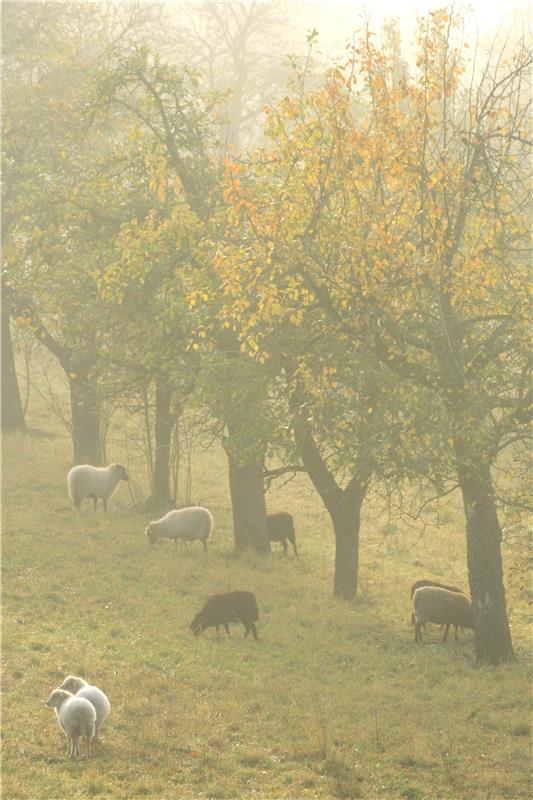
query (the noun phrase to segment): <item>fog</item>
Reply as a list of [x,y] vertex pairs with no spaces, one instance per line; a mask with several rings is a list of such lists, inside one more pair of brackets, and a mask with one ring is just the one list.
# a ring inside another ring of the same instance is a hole
[[[421,2],[198,2],[45,1],[2,3],[2,224],[3,640],[4,793],[14,799],[51,797],[316,800],[528,797],[531,722],[527,715],[531,555],[531,223],[532,69],[527,3],[509,2],[434,9]],[[106,694],[112,709],[88,761],[97,715],[90,699],[52,691],[68,676]],[[62,732],[43,704],[50,692],[73,759],[82,733],[88,750],[75,768],[60,753]]]

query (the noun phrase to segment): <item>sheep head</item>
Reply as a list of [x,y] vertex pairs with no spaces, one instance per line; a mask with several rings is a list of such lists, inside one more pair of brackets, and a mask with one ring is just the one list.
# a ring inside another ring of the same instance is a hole
[[116,473],[120,480],[129,481],[129,477],[126,468],[122,464],[116,463],[112,465],[112,467],[114,472]]
[[45,704],[48,708],[58,708],[62,705],[64,701],[73,696],[71,692],[65,690],[59,689],[53,690]]
[[191,623],[190,627],[195,637],[199,636],[199,634],[203,631],[203,627],[201,619],[201,611],[195,617]]
[[155,544],[157,537],[153,523],[150,523],[147,527],[145,533],[145,534],[149,541],[151,545]]
[[75,693],[80,690],[84,686],[88,683],[82,678],[73,675],[69,675],[62,683],[58,688],[69,692]]

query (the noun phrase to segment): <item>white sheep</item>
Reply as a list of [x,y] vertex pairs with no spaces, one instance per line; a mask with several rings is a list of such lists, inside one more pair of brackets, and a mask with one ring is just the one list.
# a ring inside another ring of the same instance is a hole
[[125,467],[120,464],[115,463],[105,467],[96,467],[89,465],[78,465],[69,470],[67,480],[68,492],[77,510],[80,510],[81,502],[86,498],[92,498],[96,511],[98,498],[102,499],[105,513],[107,510],[107,499],[113,494],[121,480],[128,481],[129,477]]
[[95,741],[98,740],[99,731],[101,727],[108,715],[111,707],[108,699],[104,692],[96,686],[90,685],[87,681],[80,677],[69,675],[58,688],[72,693],[77,697],[84,698],[90,701],[95,708],[96,714]]
[[159,520],[150,522],[146,529],[145,534],[152,545],[160,538],[173,539],[177,548],[177,541],[181,539],[186,545],[186,541],[202,540],[205,552],[207,549],[207,542],[212,532],[214,520],[210,510],[200,506],[194,506],[176,510],[172,510]]
[[473,629],[475,623],[473,610],[470,601],[466,595],[437,586],[428,585],[416,589],[412,597],[413,613],[415,624],[415,642],[422,641],[421,628],[427,622],[446,626],[443,641],[446,641],[450,625]]
[[82,736],[86,737],[88,758],[91,754],[91,742],[95,735],[96,717],[96,712],[94,707],[88,699],[77,696],[68,691],[55,688],[46,702],[47,707],[54,708],[60,726],[67,738],[68,742],[67,757],[72,758],[79,754],[79,740]]

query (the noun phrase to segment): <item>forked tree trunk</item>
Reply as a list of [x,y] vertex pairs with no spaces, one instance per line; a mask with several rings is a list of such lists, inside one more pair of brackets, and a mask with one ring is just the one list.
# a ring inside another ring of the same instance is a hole
[[263,480],[264,464],[263,458],[240,466],[233,455],[228,451],[230,494],[231,498],[234,528],[234,536],[235,550],[239,553],[249,547],[261,554],[269,554],[271,550],[267,527],[267,514]]
[[334,595],[343,599],[351,601],[356,600],[358,581],[359,551],[359,540],[361,509],[370,481],[373,470],[372,462],[360,458],[352,477],[344,489],[338,485],[333,475],[327,467],[315,442],[309,422],[304,417],[297,417],[294,422],[294,431],[302,462],[313,484],[320,495],[333,523],[335,539],[335,558]]
[[72,427],[73,457],[73,465],[86,463],[97,466],[102,464],[102,446],[100,416],[100,403],[95,388],[94,382],[84,376],[78,374],[73,378],[69,378],[70,390]]
[[458,465],[459,482],[462,493],[466,518],[467,540],[467,557],[470,591],[476,621],[475,634],[476,662],[496,664],[514,657],[512,642],[507,613],[503,575],[501,548],[501,530],[498,518],[489,465],[482,465],[474,469],[462,463]]
[[25,432],[26,428],[15,365],[9,314],[2,301],[1,313],[2,321],[1,325],[2,349],[2,364],[1,377],[2,381],[1,394],[1,430],[6,433],[18,431]]

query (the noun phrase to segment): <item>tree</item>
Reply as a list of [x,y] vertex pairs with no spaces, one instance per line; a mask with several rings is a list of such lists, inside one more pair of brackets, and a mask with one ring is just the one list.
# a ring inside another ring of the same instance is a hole
[[[419,434],[431,458],[431,471],[453,478],[464,496],[469,579],[476,620],[475,642],[478,661],[495,663],[513,654],[506,610],[500,546],[501,536],[491,467],[503,448],[524,441],[532,398],[527,379],[527,276],[530,190],[526,153],[530,145],[528,78],[532,57],[519,45],[508,62],[495,53],[478,79],[463,80],[465,55],[453,40],[458,20],[438,10],[420,24],[417,73],[396,81],[396,53],[378,48],[368,30],[347,61],[329,71],[322,90],[286,99],[269,113],[270,145],[249,171],[234,165],[227,190],[237,221],[246,219],[254,241],[236,269],[264,273],[263,284],[281,285],[287,273],[303,287],[334,330],[385,367],[407,391],[403,403],[414,410],[432,404],[438,414],[439,430]],[[419,466],[428,469],[428,458],[422,458]]]
[[101,313],[92,273],[98,262],[108,256],[116,219],[104,210],[113,190],[105,198],[100,195],[99,172],[110,148],[105,133],[95,129],[88,132],[84,115],[90,93],[95,59],[104,59],[136,25],[138,10],[132,6],[123,14],[111,5],[40,3],[29,4],[7,3],[3,6],[4,40],[3,192],[5,213],[10,222],[3,232],[5,263],[3,269],[4,297],[10,312],[27,325],[58,360],[70,384],[74,462],[100,463],[102,456],[100,421],[101,387],[97,368]]
[[[162,361],[168,364],[173,358],[178,376],[199,346],[197,339],[205,338],[205,321],[190,313],[199,297],[210,300],[214,292],[206,273],[210,265],[208,248],[200,243],[217,237],[221,203],[219,184],[220,163],[216,160],[213,119],[220,100],[217,96],[201,96],[197,72],[187,69],[181,71],[155,57],[145,48],[137,48],[112,69],[101,73],[98,107],[119,109],[123,118],[128,119],[140,144],[144,142],[150,176],[149,184],[157,202],[145,218],[123,226],[118,244],[122,255],[120,261],[113,265],[102,281],[106,287],[115,279],[128,284],[130,293],[134,284],[146,286],[155,298],[158,309],[150,318],[150,348],[143,353],[160,372]],[[236,545],[239,550],[249,543],[257,552],[269,552],[262,474],[263,452],[251,455],[249,446],[243,446],[242,427],[247,430],[251,441],[255,442],[255,423],[259,416],[254,409],[239,418],[235,415],[236,402],[226,403],[225,390],[232,384],[215,369],[211,373],[220,383],[211,398],[224,415],[223,424],[230,436],[226,444],[230,470],[230,490],[234,512]],[[238,344],[219,333],[215,339],[222,348],[219,359],[230,369],[240,362]],[[153,332],[158,330],[158,322],[166,334],[166,344],[159,340],[163,348],[155,344]],[[195,376],[191,388],[196,384],[197,367],[187,374]],[[213,366],[208,358],[202,371]],[[175,367],[167,373],[171,378],[176,372]],[[147,304],[153,302],[141,291]],[[176,324],[180,329],[180,335],[175,335]]]
[[3,299],[1,308],[2,328],[1,332],[2,340],[2,397],[1,401],[2,419],[2,431],[6,433],[17,431],[24,432],[26,427],[16,372],[11,333],[9,314],[5,301]]
[[181,4],[179,26],[171,29],[169,40],[169,57],[196,67],[207,90],[224,97],[223,131],[222,138],[225,149],[236,158],[258,133],[257,124],[265,104],[273,100],[273,92],[280,91],[285,82],[285,70],[281,64],[288,48],[285,45],[290,19],[289,7],[283,0],[268,3],[231,0],[222,4],[196,2]]

